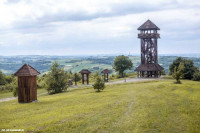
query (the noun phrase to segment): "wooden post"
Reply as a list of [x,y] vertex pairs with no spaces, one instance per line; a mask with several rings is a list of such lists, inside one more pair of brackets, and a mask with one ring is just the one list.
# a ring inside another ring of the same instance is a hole
[[77,74],[75,72],[75,84],[77,87]]
[[[79,73],[83,74],[82,75],[82,82],[84,85],[84,81],[87,81],[87,84],[89,84],[89,75],[91,72],[87,69],[82,69]],[[85,76],[86,79],[84,79]]]
[[82,74],[82,84],[84,84],[84,74]]
[[89,74],[87,74],[87,86],[89,83]]

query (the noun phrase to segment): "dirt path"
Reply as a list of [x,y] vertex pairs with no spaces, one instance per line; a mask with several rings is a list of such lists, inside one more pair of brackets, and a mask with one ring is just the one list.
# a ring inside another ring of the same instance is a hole
[[[105,83],[106,85],[113,84],[127,83],[132,82],[137,82],[150,81],[157,80],[161,78],[128,78],[121,80],[117,81],[113,81]],[[7,98],[4,98],[0,99],[0,102],[3,102],[13,100],[18,98],[16,97],[11,97]],[[43,94],[39,94],[38,96],[45,94],[47,93],[41,93]],[[76,86],[75,86],[74,88],[80,88]]]
[[13,100],[17,98],[18,97],[11,97],[7,98],[4,98],[0,99],[0,102],[3,102]]
[[105,84],[109,84],[107,85],[112,84],[116,84],[124,83],[128,82],[126,83],[133,82],[137,82],[150,81],[157,80],[161,78],[127,78],[123,80],[115,81],[108,82]]

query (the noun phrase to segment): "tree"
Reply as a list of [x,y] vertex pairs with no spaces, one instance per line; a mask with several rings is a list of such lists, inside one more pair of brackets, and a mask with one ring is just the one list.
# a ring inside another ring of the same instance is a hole
[[70,71],[65,73],[67,73],[68,80],[69,79],[73,79],[74,77],[73,73]]
[[193,79],[192,80],[196,81],[200,81],[200,72],[196,72],[193,76]]
[[177,70],[176,66],[174,69],[173,75],[172,75],[175,80],[176,78],[176,83],[180,83],[179,84],[181,83],[180,78],[182,78],[183,77],[184,65],[183,63],[180,63]]
[[96,78],[100,77],[100,75],[98,71],[96,71],[96,72],[91,74],[91,77],[94,79],[98,79]]
[[5,80],[7,84],[8,84],[12,83],[15,79],[15,78],[13,74],[9,74],[11,75],[5,76]]
[[104,82],[100,77],[99,75],[96,79],[95,83],[93,84],[93,88],[98,90],[96,91],[99,92],[105,88],[105,83]]
[[43,74],[42,76],[38,76],[37,79],[37,88],[46,88],[46,84],[47,82],[46,83],[47,74]]
[[5,73],[4,75],[0,69],[0,85],[5,85],[6,84],[5,75]]
[[79,73],[75,73],[73,77],[73,81],[77,82],[76,83],[80,81],[81,79],[81,74]]
[[124,71],[128,69],[131,69],[133,67],[133,63],[132,62],[129,58],[128,56],[120,55],[121,56],[117,56],[114,61],[114,64],[113,69],[115,69],[115,71],[119,72],[119,73],[123,78],[124,76]]
[[68,82],[67,74],[65,73],[64,69],[60,68],[58,63],[56,62],[54,62],[51,67],[50,70],[50,71],[47,75],[47,81],[46,79],[47,89],[49,94],[58,93],[63,92],[61,91],[66,91],[69,85]]
[[183,77],[185,79],[192,79],[194,74],[198,69],[195,65],[194,67],[194,64],[192,60],[186,59],[181,58],[183,57],[178,57],[177,59],[173,61],[173,63],[169,66],[169,70],[170,70],[169,74],[172,75],[175,69],[176,66],[177,70],[181,62],[182,63],[184,64]]
[[166,74],[165,70],[162,70],[161,73],[162,75],[166,75]]

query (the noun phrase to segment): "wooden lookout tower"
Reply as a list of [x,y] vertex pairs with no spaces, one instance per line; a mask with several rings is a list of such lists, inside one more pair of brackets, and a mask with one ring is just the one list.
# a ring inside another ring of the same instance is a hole
[[157,43],[157,39],[160,38],[160,34],[157,33],[157,30],[160,30],[154,23],[149,20],[147,20],[144,24],[139,27],[138,30],[140,30],[140,33],[138,34],[138,38],[140,38],[141,44],[141,63],[136,69],[138,77],[157,77],[161,76],[161,71],[164,69],[158,63],[158,56]]
[[109,77],[108,79],[108,74],[111,72],[107,69],[105,69],[100,73],[102,73],[104,77],[104,81],[107,81],[108,83]]
[[82,77],[82,84],[84,84],[84,81],[87,81],[87,86],[89,83],[89,75],[91,72],[87,69],[83,69],[78,73],[81,73]]
[[25,64],[13,75],[18,76],[18,102],[24,103],[29,102],[36,101],[37,99],[37,87],[36,76],[40,74],[38,71],[31,66],[27,64]]

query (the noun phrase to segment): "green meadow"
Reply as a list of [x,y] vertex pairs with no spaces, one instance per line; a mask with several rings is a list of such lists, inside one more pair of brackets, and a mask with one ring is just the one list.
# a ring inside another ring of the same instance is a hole
[[27,132],[55,132],[59,133],[66,132],[110,132],[116,132],[123,133],[132,132],[137,133],[148,132],[155,133],[159,132],[166,133],[196,133],[200,132],[200,82],[186,80],[182,80],[182,84],[174,84],[174,80],[168,79],[160,79],[160,80],[141,82],[126,83],[120,84],[106,85],[106,89],[99,93],[95,92],[92,87],[83,87],[75,89],[70,89],[66,92],[58,94],[50,95],[44,94],[39,91],[41,93],[38,97],[38,102],[24,104],[20,104],[15,100],[0,103],[0,129],[23,129]]

